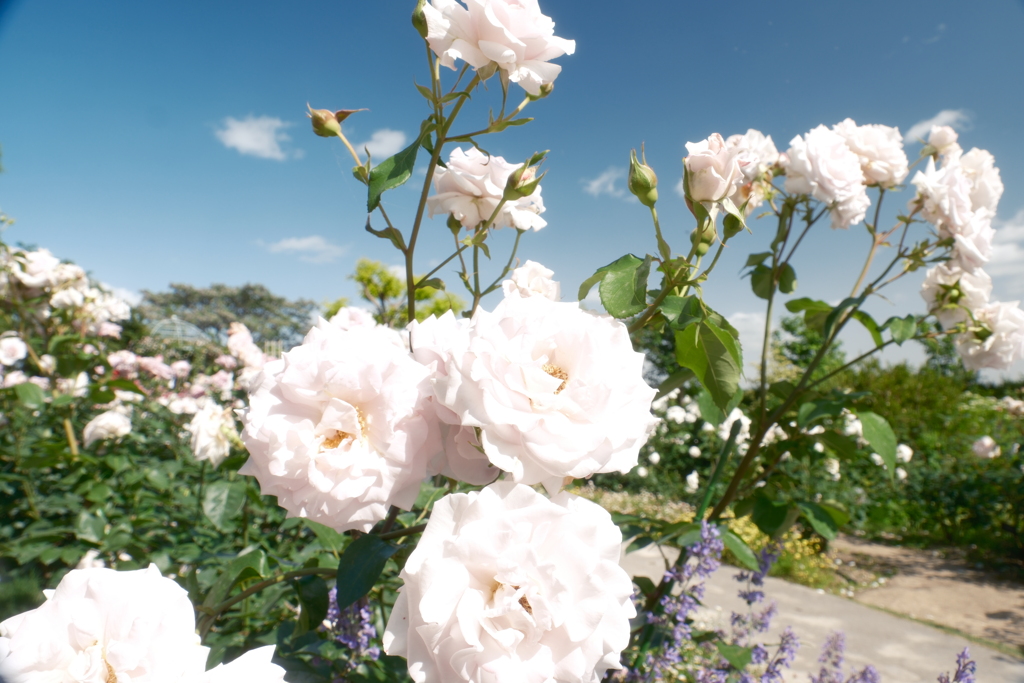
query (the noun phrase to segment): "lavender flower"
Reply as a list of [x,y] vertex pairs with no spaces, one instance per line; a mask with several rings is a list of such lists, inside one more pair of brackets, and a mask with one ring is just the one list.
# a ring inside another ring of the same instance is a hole
[[769,662],[761,678],[761,683],[783,683],[782,669],[790,667],[800,646],[799,639],[789,626],[781,635],[779,647],[775,655]]
[[842,669],[845,647],[845,635],[841,632],[832,632],[827,638],[818,660],[821,666],[818,676],[811,676],[811,683],[843,683]]
[[957,667],[952,679],[945,672],[938,677],[938,683],[975,683],[976,663],[970,659],[969,649],[965,648],[957,657]]
[[337,588],[331,588],[329,592],[329,603],[327,615],[322,629],[330,634],[336,642],[348,648],[351,652],[349,660],[350,668],[354,668],[361,660],[378,660],[381,651],[373,643],[377,636],[376,629],[373,624],[373,611],[365,598],[349,606],[343,610],[339,609],[337,601]]
[[868,665],[861,671],[852,675],[847,681],[847,683],[881,683],[881,677],[878,671],[873,666]]

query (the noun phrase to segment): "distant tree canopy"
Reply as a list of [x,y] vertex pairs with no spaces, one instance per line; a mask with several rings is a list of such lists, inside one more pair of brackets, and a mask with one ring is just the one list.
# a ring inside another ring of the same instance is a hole
[[286,348],[301,341],[311,325],[311,317],[318,307],[315,302],[303,299],[293,301],[274,294],[261,284],[246,284],[239,287],[217,284],[204,288],[173,282],[168,292],[143,291],[143,301],[137,308],[139,314],[150,324],[175,316],[198,327],[213,338],[225,339],[231,322],[239,321],[248,327],[257,343],[268,341],[281,341]]

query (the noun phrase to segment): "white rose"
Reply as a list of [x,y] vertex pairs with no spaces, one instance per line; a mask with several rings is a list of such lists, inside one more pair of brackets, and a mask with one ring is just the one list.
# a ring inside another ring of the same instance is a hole
[[794,137],[785,156],[786,175],[785,190],[792,193],[808,194],[831,207],[832,228],[846,228],[863,220],[870,203],[866,190],[859,157],[849,147],[843,137],[820,124],[803,136]]
[[269,645],[245,653],[226,664],[222,664],[182,683],[284,683],[285,670],[272,662],[275,646]]
[[686,409],[678,405],[668,406],[665,416],[665,419],[676,423],[681,424],[688,422]]
[[171,394],[162,396],[157,399],[157,402],[167,407],[169,411],[177,415],[197,413],[200,409],[199,403],[196,398],[186,395]]
[[55,357],[49,354],[40,355],[38,366],[41,371],[47,374],[51,374],[56,370],[57,362]]
[[29,381],[28,375],[22,371],[17,370],[6,373],[3,377],[3,384],[4,388],[9,388]]
[[535,296],[541,296],[554,301],[559,301],[561,297],[559,282],[553,280],[553,271],[534,261],[528,260],[520,267],[513,270],[509,279],[502,282],[504,295],[508,297],[514,294],[522,297]]
[[744,180],[742,168],[750,163],[742,160],[738,149],[727,145],[720,134],[714,133],[708,138],[697,143],[687,142],[686,147],[688,154],[683,160],[688,172],[688,184],[689,198],[696,202],[718,202],[735,194],[739,186]]
[[701,451],[699,447],[695,446],[691,446],[688,450],[690,457],[696,458],[701,456]]
[[138,365],[138,357],[133,353],[127,350],[122,350],[109,354],[107,360],[113,370],[119,374],[129,376],[135,375]]
[[973,443],[971,448],[974,454],[980,458],[993,459],[1001,455],[1001,449],[991,436],[986,435],[980,438]]
[[911,202],[911,206],[920,205],[922,216],[938,228],[943,237],[960,233],[974,218],[971,198],[972,184],[958,162],[950,161],[937,168],[933,159],[929,159],[925,171],[918,171],[911,182],[917,189],[917,195]]
[[1004,396],[1000,401],[1001,408],[1015,417],[1024,417],[1024,401],[1008,396]]
[[877,453],[871,453],[870,456],[871,461],[876,465],[885,468],[885,462],[881,455]]
[[512,474],[514,481],[530,484],[542,483],[556,491],[565,477],[582,478],[600,472],[627,472],[637,464],[639,450],[657,421],[649,410],[656,391],[643,381],[644,355],[634,351],[625,325],[609,316],[601,316],[581,310],[577,303],[559,303],[537,296],[505,298],[492,313],[478,309],[469,328],[453,341],[446,376],[435,378],[435,392],[439,401],[458,415],[461,425],[480,428],[482,446],[492,464]]
[[69,571],[42,606],[0,622],[0,673],[9,681],[76,681],[84,683],[108,683],[114,681],[147,681],[174,683],[204,672],[208,649],[202,646],[195,630],[195,613],[186,591],[169,579],[162,577],[154,564],[147,569],[120,572],[102,568]]
[[[509,175],[522,165],[511,164],[501,157],[486,155],[474,147],[466,151],[456,147],[451,153],[446,168],[436,167],[434,175],[435,194],[426,200],[430,215],[451,214],[467,229],[474,230],[491,217],[502,198]],[[539,230],[548,224],[538,215],[545,211],[539,185],[532,194],[504,204],[492,223],[492,227],[513,227],[520,230]]]
[[16,336],[0,337],[0,364],[7,366],[11,366],[27,357],[28,350],[27,346],[23,340]]
[[973,210],[977,211],[983,209],[987,211],[994,217],[1000,199],[1004,190],[1000,175],[999,169],[995,167],[993,155],[987,151],[975,148],[961,156],[959,162],[964,173],[971,183],[970,196]]
[[114,410],[109,410],[98,415],[88,422],[83,431],[83,436],[86,448],[96,441],[105,440],[125,436],[131,432],[131,421],[128,416]]
[[250,397],[242,438],[251,456],[239,472],[257,477],[264,495],[274,495],[291,516],[306,517],[341,531],[355,528],[365,532],[385,517],[390,505],[411,509],[427,470],[427,464],[440,448],[439,435],[427,399],[429,370],[393,344],[384,343],[374,329],[357,328],[346,332],[321,319],[300,345],[264,366],[262,376]]
[[73,378],[58,378],[56,381],[56,393],[60,394],[71,395],[77,397],[82,397],[86,395],[89,383],[88,375],[84,372],[80,372]]
[[989,275],[982,270],[964,271],[955,260],[938,265],[927,272],[920,292],[930,312],[934,313],[945,330],[969,319],[970,313],[987,305],[992,289],[992,281]]
[[251,333],[245,325],[239,322],[232,322],[229,327],[227,347],[230,353],[241,361],[246,368],[261,368],[268,359],[260,348],[253,340]]
[[223,408],[212,400],[206,399],[205,404],[194,416],[187,428],[191,435],[191,449],[197,461],[210,461],[215,468],[228,456],[232,442],[238,437],[232,410]]
[[619,565],[621,534],[607,512],[593,502],[562,492],[550,500],[526,486],[500,481],[480,491],[446,496],[435,504],[428,526],[400,575],[404,582],[382,638],[386,653],[406,657],[411,678],[418,683],[514,681],[518,683],[598,683],[608,669],[620,669],[619,656],[629,639],[629,619],[635,616],[630,578]]
[[540,95],[542,86],[552,84],[562,67],[549,63],[552,59],[575,52],[575,41],[562,39],[554,35],[554,22],[540,11],[536,0],[466,0],[466,8],[454,0],[431,0],[423,8],[428,30],[427,41],[442,65],[454,69],[456,60],[461,59],[486,75],[491,68],[501,69],[510,81],[517,83],[532,95]]
[[905,444],[897,444],[896,453],[896,458],[898,462],[908,463],[912,460],[914,452],[912,448]]
[[85,302],[85,295],[77,289],[73,288],[65,288],[58,291],[52,295],[49,302],[51,307],[65,309],[81,307]]
[[641,466],[636,468],[636,473],[638,477],[642,478],[646,478],[649,473],[646,467]]
[[115,338],[119,339],[122,329],[120,325],[108,322],[101,322],[96,328],[96,332],[97,336]]
[[949,126],[941,126],[933,125],[930,132],[927,142],[931,146],[940,154],[946,156],[954,155],[959,156],[960,148],[957,143],[958,135],[956,131]]
[[956,337],[957,350],[966,369],[974,371],[984,368],[1005,369],[1024,356],[1024,314],[1016,302],[994,302],[975,311],[975,319],[979,326],[979,330],[970,329]]
[[347,331],[359,327],[365,327],[369,328],[376,327],[377,323],[371,312],[363,308],[357,307],[342,307],[335,315],[331,317],[329,322],[340,329]]
[[685,488],[688,493],[696,493],[699,489],[700,480],[698,471],[692,471],[686,478]]
[[909,173],[907,157],[903,149],[903,140],[898,128],[875,124],[859,126],[851,119],[847,118],[832,129],[845,139],[848,146],[859,158],[862,170],[867,184],[876,185],[887,189],[896,186],[904,180]]
[[741,427],[736,440],[737,445],[746,443],[750,437],[750,432],[751,420],[738,408],[734,408],[726,418],[719,426],[717,430],[718,437],[724,441],[728,439],[733,425],[736,421],[740,421]]
[[18,250],[14,251],[15,257],[12,269],[12,275],[23,285],[28,288],[37,289],[48,287],[53,285],[55,270],[60,264],[59,260],[46,249],[42,249],[30,252]]
[[648,455],[648,460],[651,465],[657,465],[660,463],[661,457],[658,452],[653,452]]
[[953,261],[965,270],[976,270],[981,268],[988,262],[991,257],[995,232],[991,225],[991,217],[984,209],[975,213],[967,225],[963,226],[959,232],[953,235],[955,244],[952,253]]
[[136,363],[139,368],[160,379],[169,380],[173,379],[175,375],[170,366],[163,362],[162,355],[155,357],[136,357]]
[[824,462],[825,468],[829,474],[833,481],[838,481],[841,479],[840,462],[837,458],[826,458]]
[[908,475],[905,469],[901,467],[896,467],[895,472],[896,476],[899,481],[904,481]]
[[76,569],[86,569],[103,568],[106,566],[104,561],[100,557],[99,551],[95,549],[89,549],[86,553],[79,561],[76,566]]
[[770,188],[772,176],[771,170],[779,161],[780,155],[771,138],[754,129],[749,129],[744,135],[731,135],[726,141],[726,145],[736,150],[745,182],[739,186],[731,198],[735,206],[740,207],[746,204],[745,214],[749,216],[764,202],[766,192]]
[[[483,485],[494,481],[501,472],[491,463],[484,453],[474,428],[462,426],[457,414],[438,402],[431,392],[429,400],[437,417],[442,437],[442,449],[431,462],[428,468],[429,475],[440,474],[476,485]],[[447,365],[453,340],[464,334],[470,323],[468,319],[458,318],[449,310],[440,317],[431,316],[421,322],[415,321],[409,325],[409,333],[415,359],[429,369],[432,382],[447,375]]]

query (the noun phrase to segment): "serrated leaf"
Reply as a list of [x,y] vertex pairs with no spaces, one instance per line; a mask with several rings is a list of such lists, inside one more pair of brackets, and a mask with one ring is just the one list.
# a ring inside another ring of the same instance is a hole
[[881,416],[869,411],[861,411],[856,413],[863,427],[863,437],[869,443],[873,450],[880,455],[885,463],[891,479],[895,478],[897,439],[889,423]]
[[917,331],[917,321],[914,315],[909,315],[904,318],[898,318],[894,317],[887,320],[883,327],[888,328],[893,339],[898,345],[902,345],[906,341],[913,338]]
[[763,252],[751,254],[748,257],[744,267],[750,267],[760,265],[762,264],[764,260],[772,256],[773,252]]
[[827,540],[833,540],[836,536],[839,528],[832,516],[819,505],[811,502],[801,502],[797,503],[802,515],[816,532]]
[[761,568],[757,557],[753,551],[746,543],[743,539],[727,528],[720,527],[721,538],[725,546],[736,558],[742,565],[753,571],[757,571]]
[[368,213],[373,212],[379,204],[381,195],[386,191],[393,189],[407,182],[413,171],[421,138],[417,138],[411,145],[373,167],[369,175],[367,209]]
[[658,391],[655,397],[655,401],[676,389],[680,387],[695,376],[692,370],[688,368],[680,368],[674,372],[659,385]]
[[797,279],[795,271],[789,263],[787,263],[782,266],[779,277],[779,291],[785,294],[791,294],[797,287]]
[[621,258],[609,266],[607,272],[599,284],[599,292],[603,306],[610,315],[617,318],[628,318],[645,310],[647,285],[652,260],[650,256],[642,260],[630,254]]
[[760,298],[765,299],[769,299],[774,285],[772,275],[772,269],[763,265],[757,265],[751,273],[751,285],[753,293]]
[[687,329],[676,332],[676,358],[680,366],[690,368],[701,383],[710,393],[717,407],[724,412],[739,389],[742,357],[737,341],[731,335],[708,320],[690,325]]
[[373,587],[383,570],[388,559],[398,551],[398,546],[392,545],[372,534],[364,534],[354,541],[346,548],[339,561],[336,581],[337,593],[336,598],[339,610],[343,610],[367,594]]
[[229,481],[221,480],[208,484],[205,489],[202,506],[204,514],[217,529],[223,532],[233,529],[235,525],[232,520],[239,514],[245,501],[246,484],[242,481]]
[[671,326],[677,329],[681,329],[704,317],[704,312],[700,300],[695,296],[680,297],[670,295],[665,298],[660,307],[661,311]]

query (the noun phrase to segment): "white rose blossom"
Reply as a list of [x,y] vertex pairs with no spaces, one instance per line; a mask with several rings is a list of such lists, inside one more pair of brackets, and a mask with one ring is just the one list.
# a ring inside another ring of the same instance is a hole
[[450,683],[455,681],[507,683],[598,683],[608,669],[618,669],[620,653],[629,641],[629,619],[635,616],[630,578],[619,565],[621,533],[604,509],[589,501],[563,492],[549,499],[526,486],[505,481],[493,484],[480,491],[446,496],[435,504],[427,528],[400,575],[404,582],[382,638],[386,653],[406,657],[411,678],[418,683]]
[[841,478],[840,461],[835,458],[826,458],[824,462],[825,468],[833,481],[839,481]]
[[904,180],[909,173],[907,157],[903,149],[903,140],[898,128],[875,124],[858,126],[852,119],[848,118],[834,126],[833,130],[845,139],[848,147],[858,156],[866,183],[888,189],[893,188]]
[[921,295],[930,311],[934,314],[945,330],[969,319],[971,314],[988,304],[992,288],[992,279],[984,270],[965,271],[956,260],[937,265],[927,272],[921,290]]
[[972,445],[972,451],[977,457],[987,459],[993,459],[1001,455],[1001,449],[991,436],[986,435],[976,440]]
[[896,452],[896,458],[898,462],[908,463],[912,460],[914,452],[910,446],[901,443],[897,445]]
[[373,328],[377,326],[377,322],[374,318],[372,313],[366,309],[358,307],[343,307],[338,310],[336,314],[330,318],[329,322],[340,329],[347,331],[359,327]]
[[[431,462],[427,471],[432,475],[440,474],[476,485],[488,484],[496,479],[500,472],[488,459],[481,446],[474,427],[461,425],[458,415],[438,401],[431,392],[429,399],[438,420],[443,448]],[[450,310],[439,317],[431,316],[421,322],[415,321],[408,326],[415,359],[430,370],[432,381],[446,376],[452,341],[465,333],[471,321],[463,318],[457,318]]]
[[1003,193],[1004,188],[1000,175],[999,169],[995,167],[993,155],[989,151],[974,148],[960,157],[959,164],[971,184],[970,197],[973,211],[985,210],[991,217],[996,214],[998,203]]
[[3,377],[3,388],[9,388],[27,382],[29,379],[27,374],[20,370],[14,370],[6,373]]
[[271,662],[273,645],[248,652],[230,663],[205,671],[209,649],[203,646],[195,630],[195,613],[186,591],[171,580],[162,576],[155,565],[140,570],[120,572],[104,568],[75,569],[66,575],[54,591],[46,591],[47,599],[42,606],[0,622],[0,674],[12,683],[43,683],[47,681],[73,681],[83,683],[111,683],[115,681],[150,681],[154,683],[231,683],[242,680],[254,683],[283,683],[284,670]]
[[47,249],[41,249],[36,251],[29,252],[21,250],[14,250],[15,257],[12,272],[13,277],[25,287],[31,289],[41,289],[54,285],[55,271],[61,262]]
[[493,69],[500,69],[509,81],[517,83],[532,95],[540,95],[543,87],[553,83],[562,68],[549,60],[575,52],[575,41],[554,36],[554,22],[540,11],[537,0],[466,0],[466,7],[453,0],[430,0],[423,8],[427,26],[427,42],[439,59],[441,65],[454,69],[456,60],[461,59],[486,76]]
[[956,347],[965,367],[969,370],[976,371],[984,368],[1005,369],[1024,356],[1024,312],[1019,307],[1017,302],[994,302],[975,311],[975,319],[980,328],[971,328],[956,337]]
[[191,449],[197,461],[209,461],[215,468],[229,455],[232,442],[239,438],[231,408],[223,408],[211,399],[204,399],[205,403],[195,414],[187,428],[191,435]]
[[25,358],[28,353],[28,348],[24,341],[18,337],[14,336],[0,337],[0,364],[7,366],[11,366]]
[[505,298],[516,294],[521,297],[536,296],[541,296],[554,301],[559,301],[561,297],[559,282],[553,280],[553,271],[534,261],[528,260],[520,267],[513,270],[510,278],[502,282],[502,286]]
[[785,156],[786,177],[785,188],[787,192],[810,195],[831,207],[832,228],[847,228],[863,219],[870,204],[859,157],[851,150],[842,136],[820,124],[803,136],[793,138]]
[[658,421],[649,411],[656,391],[643,381],[644,355],[634,351],[625,324],[610,317],[581,310],[577,303],[560,303],[536,296],[524,298],[513,296],[501,301],[492,313],[478,309],[470,326],[453,340],[446,375],[435,378],[436,398],[457,415],[462,426],[480,428],[481,446],[493,464],[511,474],[515,481],[530,484],[543,483],[551,490],[557,490],[565,477],[582,478],[599,472],[627,472],[637,464],[639,450]]
[[726,141],[726,145],[736,150],[745,182],[739,186],[731,198],[736,208],[746,205],[745,214],[749,216],[764,202],[766,192],[770,187],[772,176],[772,169],[779,161],[780,155],[771,137],[752,128],[742,135],[732,135]]
[[685,488],[688,493],[696,493],[699,489],[700,479],[698,471],[693,471],[685,478]]
[[689,154],[683,159],[687,172],[687,188],[689,198],[695,202],[719,202],[734,195],[739,187],[744,182],[743,167],[749,165],[749,161],[741,155],[739,149],[727,145],[720,134],[714,133],[708,138],[699,142],[687,142],[685,146]]
[[750,438],[750,432],[751,420],[738,408],[734,408],[717,429],[717,436],[724,441],[728,439],[734,422],[740,421],[741,427],[737,436],[736,443],[738,447],[746,443]]
[[956,131],[950,126],[943,126],[933,125],[929,134],[927,142],[938,154],[945,156],[959,156],[962,150],[957,143],[958,135]]
[[[430,215],[451,214],[467,229],[473,230],[490,218],[501,201],[508,178],[521,164],[510,164],[500,156],[488,156],[472,146],[468,151],[460,148],[453,149],[449,157],[447,168],[436,167],[433,178],[435,193],[426,200]],[[511,227],[521,230],[540,230],[548,224],[538,215],[545,211],[539,185],[531,195],[505,202],[492,224],[494,228]]]
[[264,494],[277,496],[279,504],[293,517],[306,517],[341,531],[355,529],[366,532],[386,515],[390,505],[411,509],[430,461],[440,449],[440,439],[427,397],[429,370],[393,344],[385,343],[376,329],[357,328],[346,332],[321,319],[305,338],[303,344],[285,353],[282,359],[266,363],[243,418],[245,426],[242,438],[251,456],[239,472],[256,477]]
[[91,446],[94,442],[122,437],[130,433],[132,426],[130,417],[115,410],[109,410],[98,415],[88,422],[83,431],[83,437],[86,447]]

